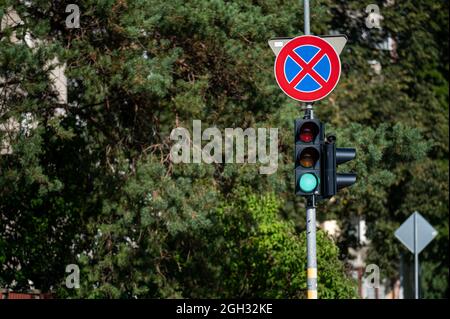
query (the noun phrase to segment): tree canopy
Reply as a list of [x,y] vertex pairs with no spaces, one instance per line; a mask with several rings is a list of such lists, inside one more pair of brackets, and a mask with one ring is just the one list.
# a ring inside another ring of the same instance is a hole
[[[26,1],[0,0],[0,17],[12,7],[24,21],[0,32],[0,123],[4,126],[12,119],[21,125],[15,130],[0,130],[0,141],[8,141],[12,150],[0,156],[0,286],[28,289],[30,279],[37,288],[56,291],[60,296],[103,297],[305,297],[305,201],[293,195],[293,119],[303,116],[298,103],[283,95],[273,76],[274,57],[266,41],[275,36],[295,36],[303,34],[303,10],[300,1],[257,0],[253,1],[155,0],[87,0],[80,3],[80,28],[67,28],[65,7],[70,1]],[[365,6],[359,1],[320,0],[311,2],[311,26],[313,34],[344,33],[350,38],[341,55],[342,77],[334,92],[314,106],[317,115],[337,137],[338,146],[356,146],[358,158],[342,168],[358,173],[358,183],[319,205],[319,220],[337,219],[344,230],[336,246],[324,233],[318,232],[319,298],[355,298],[355,285],[342,268],[349,247],[357,247],[351,220],[364,217],[371,241],[368,259],[380,266],[382,278],[397,278],[400,254],[410,256],[394,237],[394,230],[416,209],[440,232],[422,255],[422,297],[448,297],[448,1],[377,1],[383,16],[380,29],[365,27]],[[193,119],[201,120],[204,127],[271,127],[279,129],[279,162],[276,174],[260,175],[256,164],[173,164],[170,159],[170,130],[179,126],[191,129]],[[65,68],[68,84],[68,104],[61,104],[49,77],[55,56]],[[66,264],[79,264],[81,271],[81,290],[65,289]],[[392,50],[381,50],[378,44],[390,37],[396,41]],[[382,71],[376,72],[368,61],[378,61]],[[26,38],[40,39],[34,47],[27,46]],[[64,115],[54,115],[62,107]]]

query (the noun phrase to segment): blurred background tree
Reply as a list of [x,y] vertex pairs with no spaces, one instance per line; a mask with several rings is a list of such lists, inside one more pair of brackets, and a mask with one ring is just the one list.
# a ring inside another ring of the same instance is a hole
[[[65,8],[70,1],[24,1],[0,0],[1,17],[12,6],[24,22],[1,31],[0,47],[1,125],[12,119],[26,124],[29,117],[36,126],[11,135],[0,130],[0,140],[8,138],[13,151],[0,155],[0,284],[26,290],[31,279],[37,288],[57,290],[61,298],[75,293],[64,289],[66,264],[80,264],[82,289],[75,292],[82,297],[304,297],[304,199],[293,196],[292,145],[293,119],[302,115],[299,105],[285,96],[277,86],[273,74],[274,57],[266,41],[275,36],[301,36],[303,28],[302,3],[294,0],[226,1],[136,0],[132,1],[90,0],[79,3],[81,28],[67,29]],[[319,298],[348,298],[354,296],[354,285],[342,269],[349,247],[357,247],[349,221],[357,217],[366,219],[371,246],[367,258],[380,266],[382,278],[398,278],[399,255],[408,253],[394,237],[393,232],[416,208],[440,233],[422,255],[423,298],[448,297],[448,1],[376,1],[382,13],[381,29],[365,27],[365,5],[360,2],[323,0],[311,2],[312,34],[345,33],[350,39],[341,55],[343,70],[338,87],[325,99],[315,104],[316,114],[337,135],[339,146],[357,146],[357,159],[346,167],[359,173],[358,183],[319,206],[320,220],[337,219],[344,231],[338,241],[339,254],[331,240],[319,232],[319,262]],[[222,164],[171,164],[169,132],[176,126],[190,128],[193,119],[202,120],[202,127],[279,127],[279,167],[274,175],[259,175],[256,165]],[[68,78],[68,103],[61,106],[50,83],[48,61],[56,57],[66,65],[65,73]],[[43,41],[33,49],[26,45],[26,36]],[[64,116],[55,116],[55,109],[64,107]],[[22,43],[10,41],[13,33]]]

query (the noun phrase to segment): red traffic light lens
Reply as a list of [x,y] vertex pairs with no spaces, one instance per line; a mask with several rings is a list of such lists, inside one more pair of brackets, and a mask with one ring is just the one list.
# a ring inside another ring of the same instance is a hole
[[306,168],[311,168],[315,165],[319,158],[319,154],[317,150],[314,148],[310,147],[303,150],[300,155],[299,160],[300,165]]
[[312,132],[308,131],[305,131],[300,134],[300,140],[303,142],[311,142],[314,138],[314,134],[313,136]]
[[318,133],[319,130],[316,124],[312,122],[307,122],[301,126],[300,131],[299,137],[300,141],[301,141],[305,143],[309,143],[313,141]]

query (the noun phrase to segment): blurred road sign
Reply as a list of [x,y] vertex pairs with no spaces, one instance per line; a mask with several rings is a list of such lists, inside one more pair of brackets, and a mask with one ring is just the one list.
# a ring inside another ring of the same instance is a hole
[[281,40],[280,43],[273,42],[274,45],[280,45],[281,49],[276,57],[274,69],[276,79],[278,84],[285,94],[298,101],[309,102],[320,100],[329,94],[335,87],[339,80],[341,70],[341,66],[339,56],[334,47],[324,40],[316,36],[307,35],[294,38],[283,45]]
[[416,211],[396,230],[395,235],[414,255],[414,273],[415,299],[419,299],[419,254],[432,240],[437,235],[437,231]]
[[[331,45],[332,45],[335,50],[340,55],[347,42],[347,36],[342,34],[338,34],[340,35],[324,35],[318,36],[321,38],[326,41]],[[279,38],[274,38],[269,40],[268,43],[275,55],[276,56],[277,56],[283,46],[288,42],[294,38],[290,37],[277,37]]]
[[[434,238],[437,234],[437,232],[423,217],[420,213],[415,212],[396,230],[395,235],[412,253],[420,253]],[[415,237],[416,235],[416,244],[414,244]]]

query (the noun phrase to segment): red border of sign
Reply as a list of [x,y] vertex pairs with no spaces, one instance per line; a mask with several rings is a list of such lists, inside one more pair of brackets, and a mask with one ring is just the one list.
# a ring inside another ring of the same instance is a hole
[[[333,47],[326,41],[317,36],[308,35],[297,37],[289,41],[280,51],[275,60],[274,71],[277,83],[284,93],[296,100],[304,102],[311,102],[319,100],[327,96],[336,86],[339,81],[341,70],[341,65],[339,56]],[[288,54],[301,45],[314,45],[325,51],[330,60],[330,75],[326,85],[316,91],[308,93],[299,91],[290,86],[289,82],[288,82],[284,73],[284,65]]]

